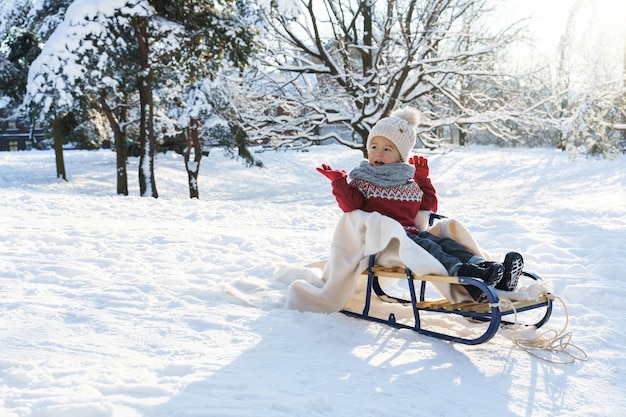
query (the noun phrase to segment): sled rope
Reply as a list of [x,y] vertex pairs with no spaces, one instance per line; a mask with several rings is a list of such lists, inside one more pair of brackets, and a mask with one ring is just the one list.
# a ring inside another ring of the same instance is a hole
[[[568,311],[564,301],[562,299],[551,294],[547,294],[548,299],[560,301],[565,311],[565,323],[560,333],[553,329],[546,330],[536,337],[532,339],[520,338],[514,338],[513,342],[516,346],[537,358],[555,364],[573,364],[576,360],[585,361],[589,358],[583,349],[571,342],[572,332],[566,332],[569,319]],[[515,323],[517,323],[517,313],[511,301],[507,300],[500,300],[500,307],[512,308],[514,313]],[[559,355],[564,356],[565,360],[550,359],[537,353],[537,351],[542,351]]]

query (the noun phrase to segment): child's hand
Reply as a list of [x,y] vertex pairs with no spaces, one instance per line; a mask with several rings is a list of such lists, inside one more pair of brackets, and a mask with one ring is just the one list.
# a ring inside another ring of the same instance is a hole
[[332,169],[329,165],[323,164],[322,165],[320,169],[320,167],[316,168],[318,172],[319,172],[325,176],[332,181],[333,181],[339,178],[347,178],[347,172],[344,170],[340,170]]
[[410,164],[414,165],[415,169],[414,179],[416,182],[418,178],[428,178],[429,174],[429,170],[427,158],[419,156],[413,156],[408,159]]

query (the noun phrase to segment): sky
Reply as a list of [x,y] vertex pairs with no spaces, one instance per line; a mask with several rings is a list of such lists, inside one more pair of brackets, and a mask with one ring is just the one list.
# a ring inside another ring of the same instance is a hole
[[524,57],[521,59],[528,59],[527,54],[538,55],[544,57],[552,57],[556,50],[559,41],[565,27],[569,10],[577,0],[553,0],[549,1],[541,0],[511,0],[507,1],[496,1],[499,17],[504,22],[525,19],[528,27],[528,34],[531,39],[532,45],[529,52],[527,47],[518,46],[518,54]]
[[581,10],[578,14],[576,32],[574,36],[575,48],[594,48],[615,42],[616,46],[605,53],[615,60],[620,60],[623,53],[623,43],[626,37],[626,31],[623,20],[626,15],[626,2],[619,0],[514,0],[502,3],[505,12],[514,18],[529,16],[528,26],[529,32],[536,42],[532,49],[533,54],[537,55],[539,61],[547,59],[551,60],[556,58],[557,48],[565,29],[570,11],[575,7]]
[[[183,158],[172,152],[156,155],[155,176],[160,199],[138,197],[137,159],[129,159],[129,197],[115,195],[116,154],[111,151],[65,151],[68,182],[56,178],[54,151],[0,152],[0,254],[0,417],[161,417],[414,416],[550,416],[620,417],[626,404],[626,324],[623,261],[626,257],[626,154],[610,160],[570,156],[554,149],[473,147],[427,153],[432,180],[438,192],[440,212],[463,223],[485,250],[502,253],[513,249],[524,255],[526,270],[538,274],[563,304],[556,302],[551,319],[542,330],[571,332],[571,341],[589,357],[564,366],[536,358],[514,346],[514,338],[542,336],[542,331],[520,328],[502,329],[485,345],[466,346],[333,313],[299,312],[285,307],[289,286],[310,263],[328,259],[333,233],[341,215],[327,179],[314,170],[323,163],[348,171],[361,161],[360,152],[334,145],[313,147],[306,152],[255,152],[266,168],[249,168],[215,150],[201,162],[199,182],[201,200],[189,200]],[[464,334],[485,326],[456,317],[424,316],[424,326]],[[441,297],[432,289],[428,297]]]
[[552,0],[548,1],[542,0],[531,0],[527,1],[521,1],[521,7],[529,11],[532,11],[529,23],[529,31],[533,34],[541,48],[551,49],[557,46],[565,28],[569,11],[572,6],[577,0]]

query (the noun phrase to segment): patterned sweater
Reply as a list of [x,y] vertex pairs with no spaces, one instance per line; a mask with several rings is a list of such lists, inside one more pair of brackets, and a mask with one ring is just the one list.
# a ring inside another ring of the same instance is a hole
[[415,223],[415,216],[419,210],[437,211],[437,201],[436,192],[429,178],[419,178],[417,183],[412,179],[403,185],[386,187],[376,185],[364,180],[355,179],[348,183],[345,178],[339,178],[332,182],[332,191],[340,207],[345,213],[358,209],[368,212],[378,212],[394,219],[400,223],[408,232],[416,234],[420,232]]

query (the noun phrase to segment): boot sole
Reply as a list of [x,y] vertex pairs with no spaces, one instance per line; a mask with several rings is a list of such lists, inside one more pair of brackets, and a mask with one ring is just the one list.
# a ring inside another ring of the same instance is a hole
[[523,257],[518,253],[512,252],[507,254],[503,263],[505,270],[503,279],[495,287],[506,291],[512,291],[516,288],[521,274],[523,270],[524,264]]

